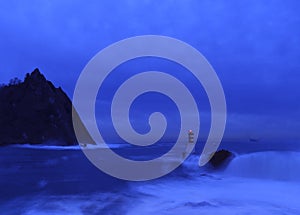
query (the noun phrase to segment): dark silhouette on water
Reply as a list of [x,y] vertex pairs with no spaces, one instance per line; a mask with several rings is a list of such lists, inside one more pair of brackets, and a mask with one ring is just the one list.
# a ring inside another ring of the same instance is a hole
[[209,162],[210,163],[212,167],[216,168],[220,168],[227,164],[231,161],[234,156],[235,155],[231,152],[227,150],[222,149],[222,150],[217,151],[212,157]]

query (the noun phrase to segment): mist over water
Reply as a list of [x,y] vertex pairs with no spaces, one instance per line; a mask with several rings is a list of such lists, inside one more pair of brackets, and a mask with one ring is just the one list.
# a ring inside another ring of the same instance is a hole
[[[113,178],[101,172],[89,162],[77,147],[71,147],[67,148],[38,146],[10,146],[0,148],[0,159],[1,163],[0,174],[1,199],[0,208],[8,214],[154,214],[243,214],[300,214],[300,208],[298,203],[300,186],[300,176],[299,172],[300,164],[300,152],[292,151],[268,150],[268,144],[264,144],[266,150],[251,151],[251,144],[246,142],[243,152],[235,153],[235,157],[225,169],[214,171],[206,167],[199,168],[198,163],[199,155],[193,154],[178,168],[170,174],[162,178],[144,182],[128,182]],[[126,151],[131,149],[125,147],[114,150]],[[160,150],[158,145],[154,150]]]
[[267,152],[260,152],[243,155],[236,157],[229,165],[226,169],[225,173],[232,176],[237,176],[253,178],[262,179],[266,179],[288,181],[293,181],[300,182],[300,172],[298,168],[300,165],[300,152],[283,152],[269,151]]

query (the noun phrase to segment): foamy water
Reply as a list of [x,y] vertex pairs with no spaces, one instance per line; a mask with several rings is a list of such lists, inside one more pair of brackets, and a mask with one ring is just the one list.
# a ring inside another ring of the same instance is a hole
[[130,214],[216,214],[268,214],[272,215],[277,214],[300,214],[299,195],[300,188],[299,183],[291,183],[269,180],[257,180],[253,179],[235,178],[203,177],[198,179],[188,180],[181,180],[167,181],[145,186],[141,186],[137,188],[144,196],[143,200],[127,213]]
[[265,152],[259,152],[241,155],[235,158],[229,165],[226,169],[225,173],[229,176],[237,176],[251,178],[266,179],[288,181],[296,181],[300,182],[300,152],[286,152],[270,151]]
[[299,183],[289,183],[281,181],[237,178],[223,178],[219,176],[212,176],[208,177],[202,177],[195,179],[180,179],[164,180],[157,182],[138,184],[132,183],[129,189],[125,191],[117,193],[99,193],[88,195],[78,195],[56,196],[40,195],[32,196],[28,199],[20,198],[1,208],[5,211],[14,207],[12,206],[18,203],[18,209],[14,209],[15,212],[20,212],[20,214],[130,214],[134,215],[143,214],[226,214],[259,214],[263,215],[290,214],[300,214],[299,195],[300,188]]
[[[1,148],[2,165],[9,168],[1,168],[0,187],[5,190],[6,195],[13,191],[12,199],[2,196],[3,200],[0,204],[0,209],[7,214],[130,214],[171,214],[250,214],[273,215],[279,214],[292,215],[300,214],[300,199],[299,195],[300,189],[300,152],[266,151],[237,155],[223,171],[213,171],[198,167],[199,156],[194,155],[188,158],[182,166],[170,175],[157,180],[142,182],[127,182],[115,180],[101,173],[89,163],[77,149],[68,151],[57,148],[41,147],[37,150],[23,146],[14,148],[9,146],[10,153]],[[14,151],[16,156],[7,156]]]
[[[11,146],[13,147],[22,148],[36,149],[51,150],[81,150],[81,146],[77,145],[67,146],[47,145],[41,145],[23,144],[15,144]],[[115,148],[119,148],[126,147],[126,145],[124,144],[110,144],[102,143],[104,144],[99,144],[95,145],[89,144],[85,146],[82,147],[85,147],[87,149],[96,149]]]

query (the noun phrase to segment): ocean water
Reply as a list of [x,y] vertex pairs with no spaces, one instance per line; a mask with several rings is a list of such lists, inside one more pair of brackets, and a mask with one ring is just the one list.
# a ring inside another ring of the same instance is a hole
[[[32,146],[28,145],[22,146],[9,146],[0,148],[0,214],[152,214],[273,214],[300,214],[300,152],[297,144],[293,143],[286,144],[278,143],[222,143],[221,147],[229,149],[235,153],[235,157],[226,168],[216,171],[206,167],[201,168],[197,165],[199,157],[197,153],[192,155],[177,169],[172,173],[159,179],[143,182],[129,182],[113,178],[100,171],[89,162],[78,147]],[[130,152],[130,148],[114,145],[116,150]],[[160,150],[161,146],[157,146],[153,151]]]

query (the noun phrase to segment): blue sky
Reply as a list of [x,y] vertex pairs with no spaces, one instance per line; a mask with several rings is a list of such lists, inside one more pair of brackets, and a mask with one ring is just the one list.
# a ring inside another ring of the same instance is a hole
[[77,79],[84,66],[99,51],[112,43],[128,37],[147,34],[155,34],[169,36],[185,41],[199,50],[209,61],[217,73],[223,85],[226,96],[228,108],[228,121],[225,138],[281,138],[300,139],[299,129],[300,125],[300,92],[299,88],[300,72],[300,2],[296,0],[286,0],[262,1],[248,0],[244,1],[234,0],[230,1],[190,0],[183,1],[175,0],[154,1],[146,0],[100,1],[57,1],[10,1],[2,2],[0,8],[0,75],[0,83],[6,83],[13,77],[23,78],[26,73],[37,67],[57,86],[61,86],[71,97]]

